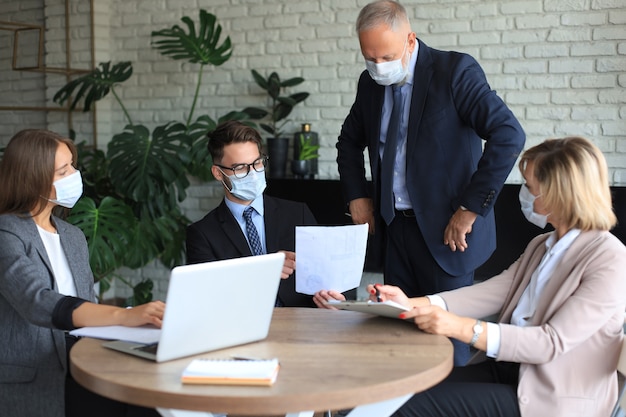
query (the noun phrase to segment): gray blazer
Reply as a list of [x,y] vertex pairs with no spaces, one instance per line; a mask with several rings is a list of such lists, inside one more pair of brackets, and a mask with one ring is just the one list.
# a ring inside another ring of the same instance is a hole
[[[56,329],[52,323],[53,312],[58,301],[65,296],[58,293],[51,265],[33,218],[6,214],[0,216],[0,333],[3,337],[0,352],[0,416],[65,416],[64,395],[65,378],[68,368],[64,333],[62,329]],[[54,221],[75,282],[78,297],[91,301],[95,300],[93,285],[93,275],[90,268],[88,249],[85,237],[80,229],[55,217]]]

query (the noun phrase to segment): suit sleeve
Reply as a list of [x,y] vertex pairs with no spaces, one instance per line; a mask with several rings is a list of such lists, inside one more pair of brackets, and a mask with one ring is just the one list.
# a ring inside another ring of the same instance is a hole
[[456,107],[460,118],[478,134],[485,142],[484,150],[476,171],[460,199],[462,205],[474,212],[483,216],[492,208],[496,198],[513,167],[525,143],[525,134],[517,119],[503,101],[489,85],[483,71],[477,62],[471,56],[463,55],[457,67],[453,72],[451,89]]
[[195,223],[187,227],[186,242],[186,248],[187,264],[193,264],[218,260],[216,255],[212,249],[211,245],[199,224]]
[[35,261],[29,254],[33,249],[13,230],[1,229],[0,234],[0,268],[2,275],[0,281],[0,295],[19,315],[32,324],[44,327],[54,328],[53,313],[57,303],[65,297],[56,291],[53,286],[52,277],[42,261]]
[[364,71],[359,80],[356,98],[342,126],[339,138],[336,145],[337,151],[337,160],[343,194],[347,202],[351,201],[358,198],[369,197],[365,168],[364,151],[367,145],[366,129],[370,118],[365,117],[366,104],[364,103],[367,99],[367,77]]

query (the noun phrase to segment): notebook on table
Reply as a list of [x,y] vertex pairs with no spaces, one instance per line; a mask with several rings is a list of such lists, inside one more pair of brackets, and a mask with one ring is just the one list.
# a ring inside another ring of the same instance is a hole
[[277,294],[284,258],[284,253],[270,254],[175,267],[171,272],[160,338],[157,344],[143,344],[124,341],[105,342],[102,346],[160,362],[261,340],[267,337]]

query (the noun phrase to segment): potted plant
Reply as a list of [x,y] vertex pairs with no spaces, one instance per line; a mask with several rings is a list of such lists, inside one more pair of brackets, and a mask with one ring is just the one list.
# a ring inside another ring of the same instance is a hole
[[[198,33],[193,21],[186,16],[181,19],[187,26],[187,31],[177,25],[167,29],[152,32],[153,45],[162,55],[199,65],[197,84],[192,106],[186,121],[172,121],[154,128],[152,132],[145,126],[133,122],[115,88],[131,76],[133,67],[129,61],[116,64],[104,63],[89,73],[73,80],[60,89],[54,97],[54,101],[61,104],[73,97],[71,104],[73,110],[82,99],[84,111],[88,111],[94,103],[111,93],[124,113],[127,123],[123,131],[113,136],[106,151],[88,148],[79,142],[79,162],[85,185],[84,195],[72,210],[68,220],[79,227],[86,234],[90,255],[90,262],[95,278],[100,284],[100,296],[105,292],[114,277],[131,284],[116,272],[121,267],[140,268],[156,258],[169,268],[184,263],[184,240],[186,227],[189,223],[179,204],[185,199],[189,174],[206,181],[212,178],[210,174],[211,162],[206,146],[206,134],[214,129],[219,122],[232,119],[243,120],[261,118],[265,114],[231,111],[216,122],[207,115],[203,115],[192,121],[205,65],[222,65],[231,57],[232,48],[229,36],[218,46],[221,29],[214,15],[200,9],[200,23]],[[152,283],[149,279],[133,286],[133,295],[128,304],[140,304],[152,299]]]
[[285,172],[289,142],[289,138],[283,136],[282,129],[288,121],[287,117],[292,111],[295,105],[303,101],[309,96],[309,92],[300,92],[289,95],[281,95],[283,89],[301,84],[305,80],[301,77],[296,77],[282,80],[276,72],[273,72],[266,78],[252,68],[251,72],[257,85],[268,93],[269,112],[263,109],[253,107],[246,110],[252,113],[259,114],[263,112],[270,117],[268,123],[259,123],[260,127],[272,136],[267,138],[267,148],[269,160],[269,176],[273,178],[280,178],[285,176]]
[[299,140],[297,148],[298,152],[295,159],[291,163],[292,172],[296,178],[314,179],[314,174],[311,166],[313,161],[319,157],[318,151],[321,146],[313,143],[313,137],[302,132],[300,132],[298,136]]

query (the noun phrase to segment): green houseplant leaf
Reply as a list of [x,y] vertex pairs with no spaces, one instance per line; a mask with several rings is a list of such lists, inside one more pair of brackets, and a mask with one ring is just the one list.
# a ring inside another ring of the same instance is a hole
[[232,53],[232,47],[230,37],[227,37],[222,44],[218,46],[220,36],[223,28],[217,22],[216,16],[201,9],[200,12],[200,27],[198,32],[196,33],[194,22],[186,16],[181,19],[187,26],[188,32],[176,24],[170,28],[152,32],[152,37],[160,37],[165,38],[154,42],[151,44],[162,54],[170,57],[176,60],[180,59],[184,59],[192,63],[209,64],[217,66],[221,65],[229,59]]
[[305,138],[305,136],[301,133],[299,137],[300,148],[299,153],[297,160],[310,160],[318,158],[318,150],[320,147],[320,145],[313,145],[311,137]]
[[301,92],[285,96],[281,95],[281,92],[284,88],[291,87],[301,84],[305,80],[301,77],[295,77],[281,81],[280,77],[276,72],[272,72],[266,79],[257,71],[253,69],[251,71],[253,78],[258,86],[268,93],[269,112],[255,107],[249,108],[253,111],[258,112],[264,112],[269,114],[269,123],[260,123],[259,126],[266,132],[275,137],[282,137],[282,129],[288,120],[284,120],[292,111],[295,105],[303,101],[309,96],[309,92]]
[[124,264],[125,255],[128,251],[136,225],[135,217],[129,206],[113,197],[105,197],[98,207],[90,197],[82,197],[74,207],[68,217],[68,221],[81,229],[85,235],[88,243],[90,259],[90,265],[97,281],[106,276]]
[[181,19],[187,26],[188,33],[177,24],[170,28],[152,32],[152,38],[164,38],[152,42],[153,47],[162,54],[176,60],[186,60],[191,63],[199,63],[198,79],[191,108],[185,125],[190,126],[200,91],[204,66],[211,64],[217,66],[227,61],[232,56],[232,44],[228,36],[222,44],[218,46],[222,28],[217,22],[216,16],[201,9],[199,13],[200,25],[198,33],[196,33],[194,22],[186,16]]
[[[156,127],[151,137],[147,128],[141,125],[127,126],[124,132],[114,136],[108,146],[108,157],[110,161],[110,176],[113,184],[118,192],[137,202],[145,202],[155,200],[157,204],[175,201],[175,196],[181,202],[186,195],[184,191],[188,187],[189,183],[185,175],[185,167],[190,161],[190,154],[189,150],[190,140],[187,134],[185,124],[172,122],[167,125]],[[163,196],[163,200],[159,201],[154,196]]]
[[[66,102],[71,96],[75,94],[74,98],[70,105],[70,109],[74,110],[80,100],[84,98],[84,102],[83,111],[89,111],[94,102],[104,98],[111,90],[115,96],[114,85],[126,81],[132,74],[132,66],[130,61],[124,61],[111,66],[110,62],[100,63],[100,67],[93,70],[89,73],[71,81],[59,90],[53,97],[53,101],[59,104]],[[124,108],[127,118],[128,114]],[[120,103],[122,102],[116,97]]]

